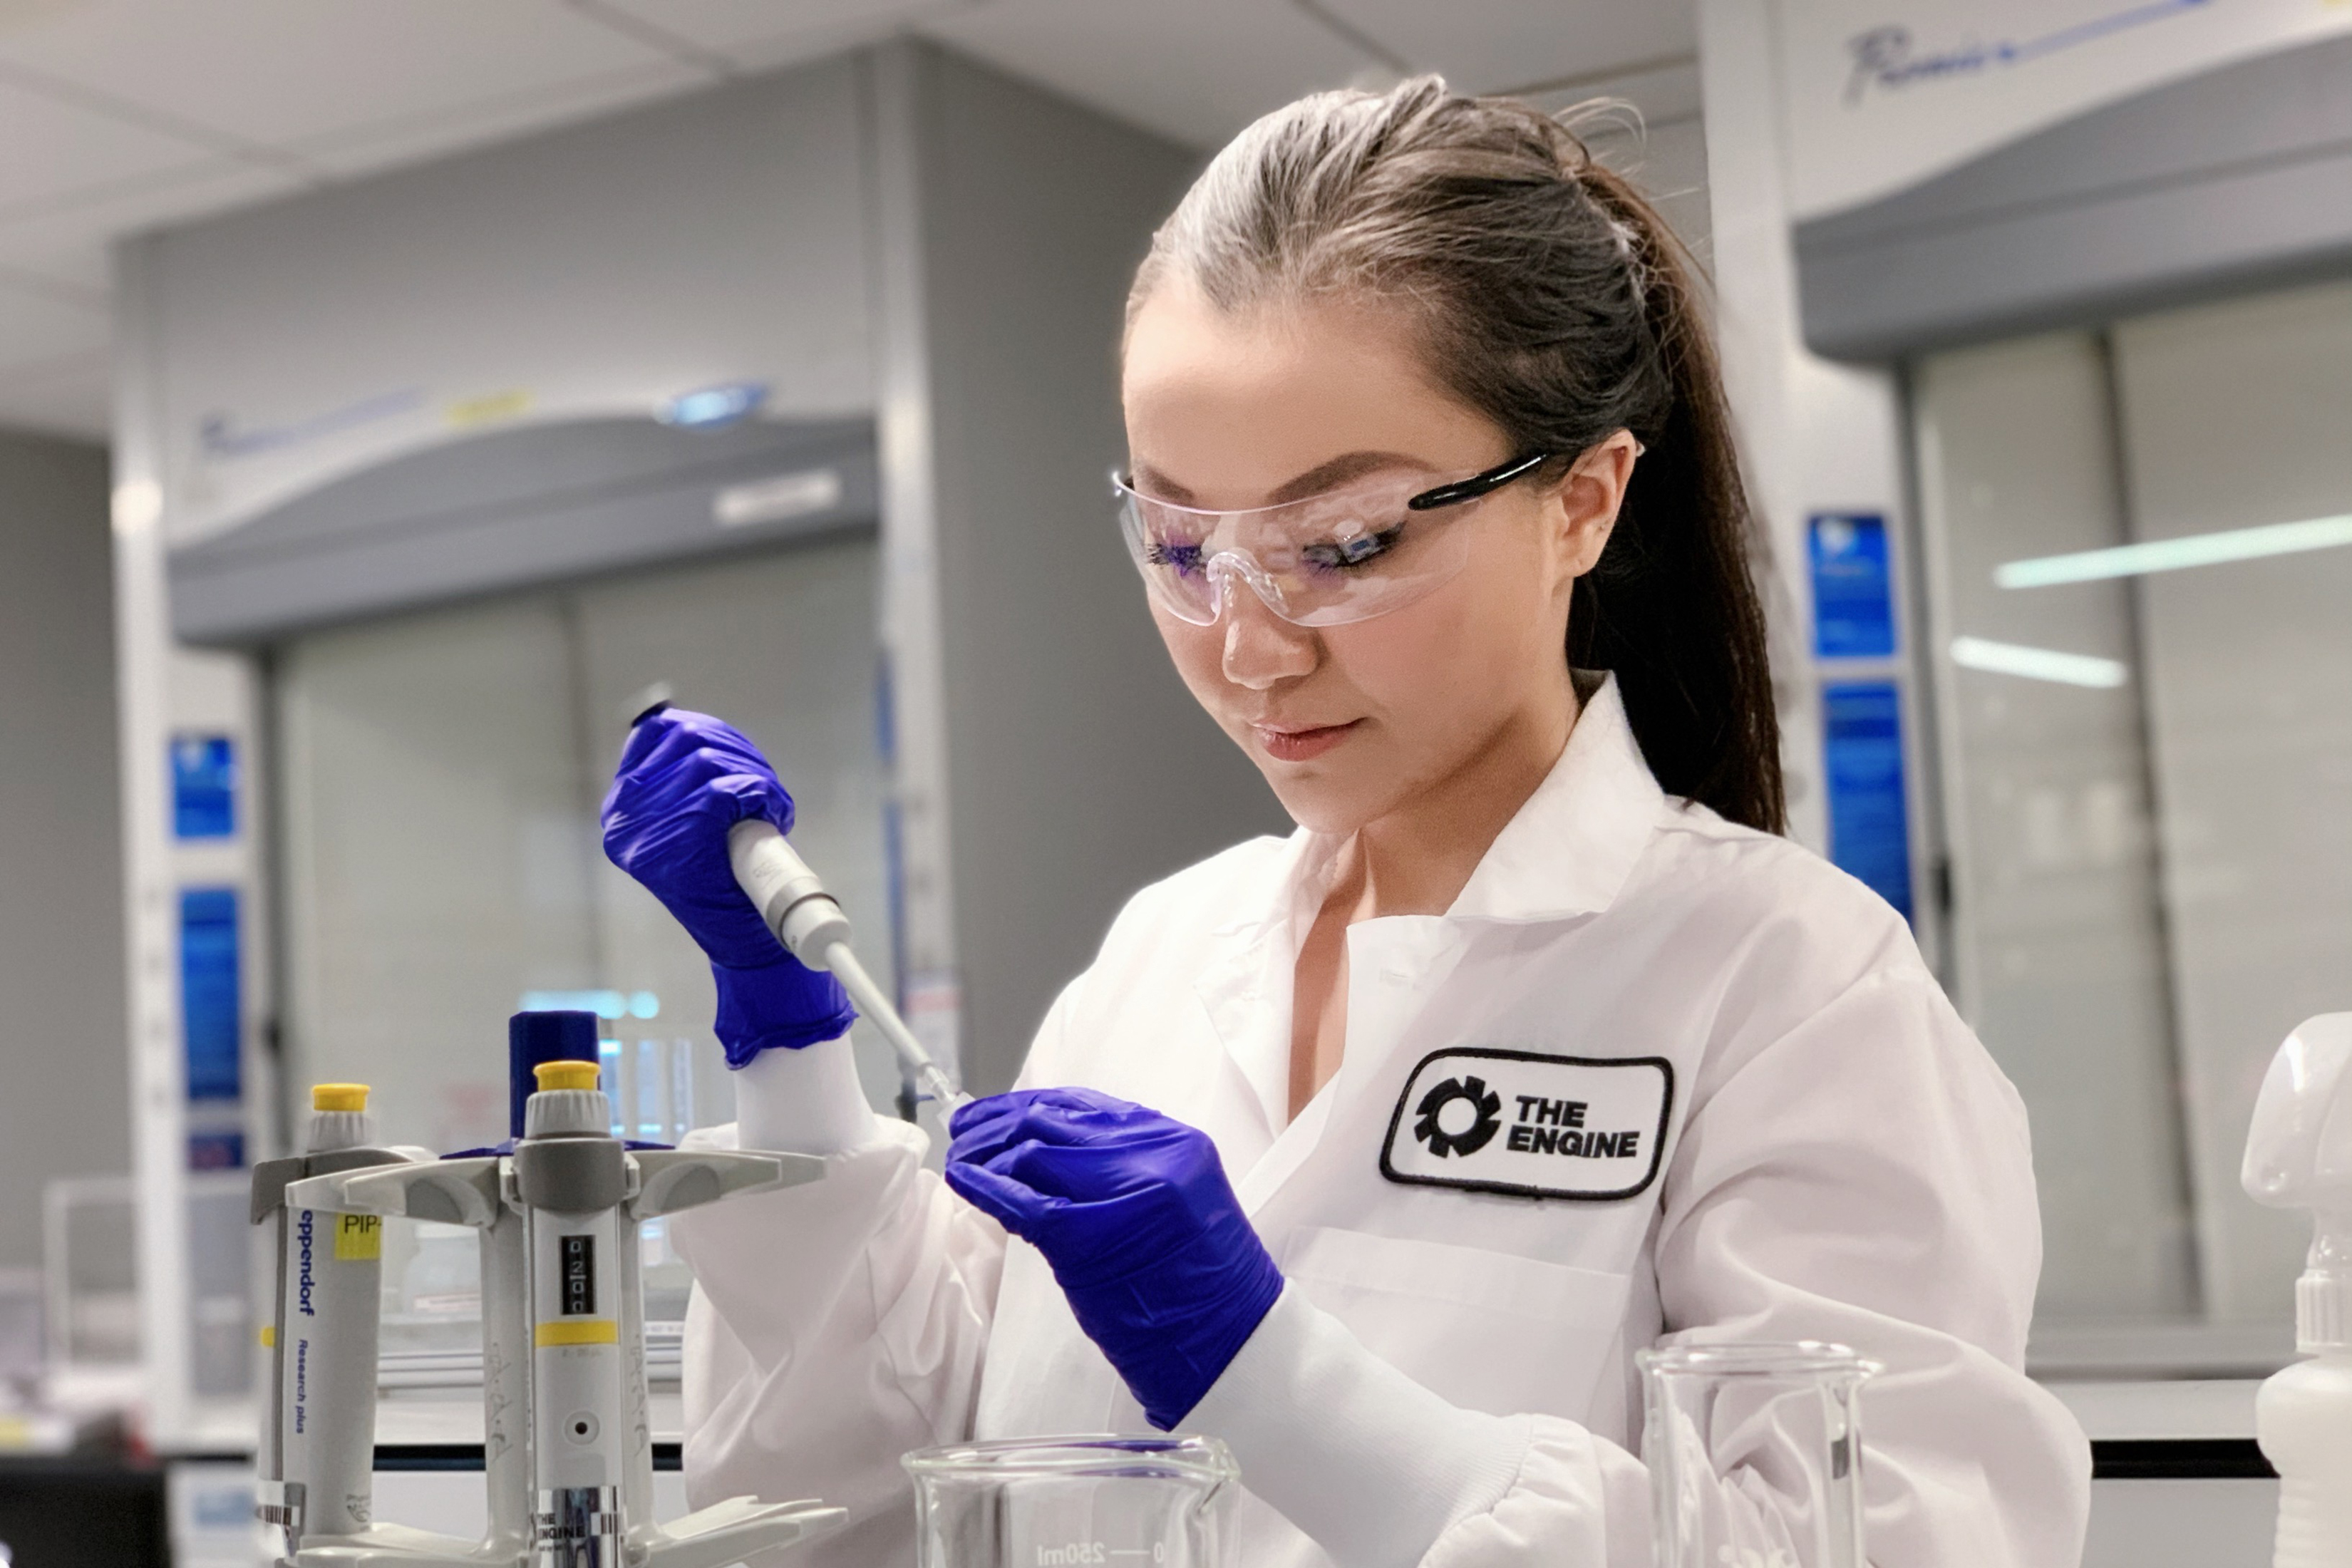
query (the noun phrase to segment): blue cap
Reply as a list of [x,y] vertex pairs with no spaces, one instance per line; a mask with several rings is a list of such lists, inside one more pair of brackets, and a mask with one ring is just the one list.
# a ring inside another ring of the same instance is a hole
[[509,1026],[510,1110],[510,1138],[520,1139],[524,1133],[526,1103],[537,1087],[533,1069],[541,1063],[559,1060],[599,1061],[599,1021],[595,1013],[575,1010],[521,1011],[510,1016]]

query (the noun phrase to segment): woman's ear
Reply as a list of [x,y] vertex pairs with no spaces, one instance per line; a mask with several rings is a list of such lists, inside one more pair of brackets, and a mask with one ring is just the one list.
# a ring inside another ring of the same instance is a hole
[[1572,578],[1585,574],[1598,563],[1613,530],[1642,447],[1629,430],[1621,429],[1580,453],[1549,500],[1553,518],[1559,528],[1567,575]]

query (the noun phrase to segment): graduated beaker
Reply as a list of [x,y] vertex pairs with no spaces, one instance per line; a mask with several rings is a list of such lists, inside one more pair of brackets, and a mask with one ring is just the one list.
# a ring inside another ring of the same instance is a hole
[[915,1485],[919,1533],[919,1568],[1231,1568],[1238,1469],[1223,1445],[1212,1438],[1106,1435],[992,1441],[917,1450],[901,1459]]
[[1857,1407],[1863,1384],[1882,1368],[1843,1345],[1804,1342],[1686,1344],[1637,1353],[1646,1392],[1643,1456],[1652,1481],[1657,1568],[1864,1568],[1861,1498],[1863,1455]]

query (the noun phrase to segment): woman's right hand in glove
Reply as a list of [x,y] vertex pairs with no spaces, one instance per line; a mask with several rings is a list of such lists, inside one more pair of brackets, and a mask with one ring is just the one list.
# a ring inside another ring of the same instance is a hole
[[717,1031],[730,1066],[739,1068],[762,1049],[799,1047],[845,1034],[856,1015],[835,978],[803,966],[781,945],[735,880],[729,855],[728,832],[737,822],[758,818],[789,833],[794,805],[759,748],[744,734],[710,715],[666,707],[643,717],[632,731],[602,810],[603,841],[608,858],[657,897],[710,958],[718,991]]

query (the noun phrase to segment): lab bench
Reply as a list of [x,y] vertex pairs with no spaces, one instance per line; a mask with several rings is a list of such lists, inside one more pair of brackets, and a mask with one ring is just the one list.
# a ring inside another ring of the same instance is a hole
[[[2093,1506],[2083,1568],[2268,1568],[2278,1485],[2253,1441],[2254,1380],[2049,1383],[2093,1439]],[[59,1458],[0,1461],[0,1537],[26,1566],[164,1563],[166,1533],[178,1544],[177,1568],[226,1568],[238,1542],[248,1541],[251,1468],[238,1461],[178,1461],[171,1466],[169,1495],[162,1468]],[[378,1515],[464,1537],[478,1534],[486,1523],[480,1476],[480,1408],[474,1399],[436,1392],[425,1397],[389,1394],[379,1409],[376,1488]],[[677,1437],[682,1423],[677,1393],[656,1386],[653,1398],[657,1514],[672,1518],[687,1510]]]
[[2094,1463],[2092,1513],[2082,1568],[2269,1568],[2279,1485],[2254,1441],[2254,1401],[2258,1380],[2053,1382],[2044,1384],[2068,1405],[2092,1440]]

